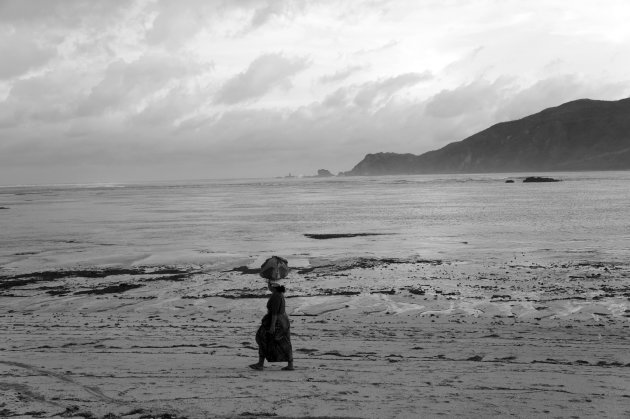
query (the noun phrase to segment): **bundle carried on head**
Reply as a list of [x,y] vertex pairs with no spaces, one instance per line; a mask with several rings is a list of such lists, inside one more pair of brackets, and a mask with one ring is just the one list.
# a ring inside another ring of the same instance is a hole
[[289,271],[288,262],[287,260],[281,257],[277,256],[272,256],[266,260],[261,266],[260,276],[266,279],[271,282],[275,282],[286,277]]

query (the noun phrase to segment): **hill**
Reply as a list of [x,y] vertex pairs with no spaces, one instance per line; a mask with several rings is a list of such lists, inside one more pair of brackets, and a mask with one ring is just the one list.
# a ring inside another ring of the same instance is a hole
[[630,98],[617,101],[602,101],[583,99],[566,103],[517,120],[497,124],[458,142],[451,143],[442,148],[419,155],[390,153],[369,154],[351,170],[343,175],[366,175],[456,173],[543,171],[615,170],[630,170]]

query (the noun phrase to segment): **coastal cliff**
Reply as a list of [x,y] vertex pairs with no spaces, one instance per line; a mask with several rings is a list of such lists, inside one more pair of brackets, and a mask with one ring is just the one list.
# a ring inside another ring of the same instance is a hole
[[517,120],[497,124],[461,141],[451,143],[444,147],[421,155],[389,153],[369,154],[351,170],[343,175],[380,175],[405,174],[509,172],[536,171],[621,170],[630,169],[630,98],[617,101],[601,101],[584,99],[566,103]]

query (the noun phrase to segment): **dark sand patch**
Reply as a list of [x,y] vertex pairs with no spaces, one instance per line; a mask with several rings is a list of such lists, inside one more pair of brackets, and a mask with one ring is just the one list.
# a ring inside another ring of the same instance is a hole
[[321,234],[317,234],[305,233],[304,236],[310,238],[318,240],[323,240],[343,238],[364,237],[368,236],[372,236],[391,235],[391,233],[337,233]]
[[364,258],[363,257],[337,261],[333,263],[320,265],[298,270],[297,272],[301,274],[310,273],[324,273],[328,274],[356,269],[372,269],[384,267],[388,265],[407,264],[419,265],[423,264],[434,265],[441,265],[443,261],[439,260],[399,258]]
[[534,176],[530,177],[526,177],[523,181],[525,183],[536,183],[555,182],[559,182],[562,180],[547,177],[543,177]]
[[90,290],[80,291],[75,292],[74,295],[86,295],[84,294],[92,295],[96,295],[111,294],[122,293],[129,290],[139,288],[144,286],[143,285],[137,284],[121,283],[121,284],[109,286],[102,288],[98,288]]
[[239,272],[242,274],[253,274],[257,275],[261,272],[261,268],[250,268],[246,266],[240,266],[224,272]]
[[[160,280],[177,281],[183,281],[191,276],[196,272],[168,267],[139,267],[137,268],[108,268],[58,270],[35,272],[6,276],[0,276],[0,291],[15,288],[24,287],[43,282],[50,282],[73,278],[78,278],[101,279],[118,276],[165,275],[146,279],[144,281],[156,281]],[[64,285],[54,286],[40,287],[39,290],[47,291],[49,295],[64,295],[70,292]]]

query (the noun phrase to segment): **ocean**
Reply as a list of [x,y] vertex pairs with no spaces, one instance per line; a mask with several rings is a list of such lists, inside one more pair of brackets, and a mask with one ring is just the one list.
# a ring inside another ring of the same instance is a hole
[[[626,261],[630,250],[630,172],[546,173],[562,181],[551,183],[522,183],[525,174],[495,174],[218,180],[114,184],[25,186],[0,186],[0,270],[3,274],[78,266],[108,266],[195,265],[207,270],[217,270],[247,264],[254,266],[272,254],[284,256],[295,266],[306,266],[315,258],[370,257],[405,257],[478,262],[509,259],[525,253],[531,260]],[[359,236],[316,239],[306,234],[355,234]]]

